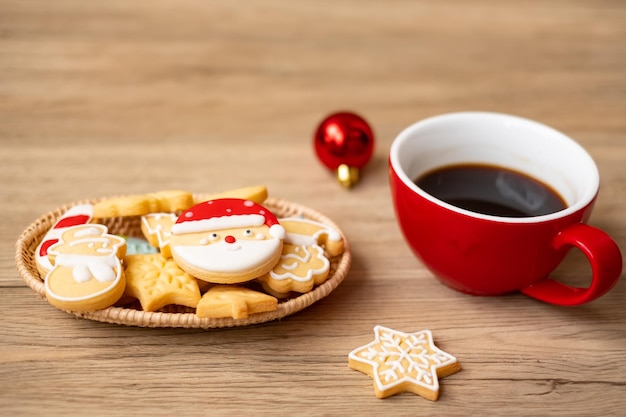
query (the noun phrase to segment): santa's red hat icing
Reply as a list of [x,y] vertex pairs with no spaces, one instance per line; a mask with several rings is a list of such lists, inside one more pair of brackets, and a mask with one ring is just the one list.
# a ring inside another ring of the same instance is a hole
[[253,201],[234,198],[225,198],[223,199],[210,200],[196,205],[188,209],[181,214],[172,229],[172,233],[176,235],[188,233],[204,232],[223,229],[250,227],[265,225],[269,227],[271,236],[280,239],[285,238],[285,230],[271,211]]

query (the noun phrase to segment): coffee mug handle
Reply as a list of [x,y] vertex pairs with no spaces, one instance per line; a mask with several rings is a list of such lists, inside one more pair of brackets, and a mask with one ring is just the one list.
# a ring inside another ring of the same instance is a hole
[[594,227],[581,223],[570,226],[559,233],[553,241],[554,248],[558,250],[573,247],[580,249],[586,256],[591,264],[592,278],[589,288],[581,288],[569,286],[549,277],[521,290],[526,295],[542,301],[557,305],[570,306],[580,305],[596,299],[608,292],[618,282],[622,269],[622,256],[616,243],[608,234]]

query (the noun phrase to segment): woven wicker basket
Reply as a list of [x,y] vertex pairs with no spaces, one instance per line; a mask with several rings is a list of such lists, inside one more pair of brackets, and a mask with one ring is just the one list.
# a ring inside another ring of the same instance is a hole
[[[342,235],[345,245],[344,253],[331,259],[331,268],[328,280],[311,291],[291,299],[279,301],[277,310],[269,312],[253,314],[244,319],[220,318],[215,319],[199,318],[193,309],[180,306],[168,306],[158,312],[143,312],[138,305],[121,307],[112,307],[90,312],[67,312],[76,316],[92,320],[133,326],[152,327],[217,328],[243,326],[275,320],[298,312],[330,294],[345,278],[350,268],[351,256],[349,245],[343,233],[334,222],[322,214],[304,206],[275,198],[268,198],[263,204],[279,218],[299,216],[325,224],[334,228]],[[48,230],[52,227],[60,216],[74,205],[88,203],[93,204],[103,199],[97,199],[72,203],[61,207],[40,217],[27,228],[18,239],[16,245],[16,266],[24,281],[45,300],[45,292],[43,279],[38,272],[35,259],[35,250]],[[140,217],[115,217],[102,222],[109,228],[110,233],[134,237],[141,237]],[[207,197],[200,194],[194,196],[195,201],[203,201]]]

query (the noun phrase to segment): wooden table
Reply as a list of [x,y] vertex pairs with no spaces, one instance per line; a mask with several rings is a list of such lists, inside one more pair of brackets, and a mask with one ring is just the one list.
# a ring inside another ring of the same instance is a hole
[[[409,251],[395,222],[388,189],[386,158],[393,137],[410,123],[435,114],[463,110],[488,110],[515,114],[541,121],[574,137],[593,154],[601,172],[602,188],[591,223],[606,230],[626,249],[626,3],[612,0],[496,1],[347,1],[293,2],[280,0],[239,2],[162,1],[40,2],[1,0],[0,5],[0,302],[0,415],[428,415],[623,415],[626,404],[626,285],[621,281],[610,294],[584,307],[558,308],[515,294],[490,299],[459,294],[438,283]],[[14,244],[21,232],[37,217],[73,200],[172,189],[212,192],[264,183],[272,196],[304,204],[330,216],[348,236],[354,260],[348,277],[332,294],[307,309],[279,321],[244,328],[211,330],[137,328],[83,320],[53,308],[26,286],[15,269]],[[370,378],[347,367],[348,352],[372,340],[375,324],[409,332],[432,329],[437,346],[459,358],[464,370],[441,381],[441,397],[435,403],[409,393],[382,400],[375,398]],[[312,150],[312,132],[326,114],[343,109],[359,112],[373,125],[377,139],[375,155],[362,174],[362,181],[348,192],[317,161]],[[585,286],[590,270],[583,256],[574,252],[555,273],[564,281]]]

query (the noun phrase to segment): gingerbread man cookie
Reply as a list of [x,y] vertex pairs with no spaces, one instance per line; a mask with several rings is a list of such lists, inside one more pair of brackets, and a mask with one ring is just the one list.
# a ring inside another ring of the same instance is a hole
[[253,201],[233,198],[227,198],[208,201],[195,205],[181,214],[172,229],[170,248],[173,258],[180,267],[192,276],[211,283],[230,284],[245,282],[263,275],[273,268],[281,256],[285,231],[276,218],[268,209]]
[[332,257],[341,254],[343,250],[343,240],[339,233],[327,225],[302,218],[288,218],[280,220],[280,224],[286,229],[286,235],[280,260],[270,272],[258,278],[266,291],[280,298],[284,298],[292,291],[303,293],[310,291],[314,285],[320,285],[327,279],[330,271],[330,262],[325,253]]
[[120,260],[125,254],[125,240],[120,237],[108,234],[106,226],[95,224],[70,227],[63,233],[58,242],[48,248],[48,257],[53,267],[46,276],[44,282],[46,295],[49,302],[60,309],[78,311],[89,311],[101,309],[112,305],[122,296],[125,286],[125,277]]

